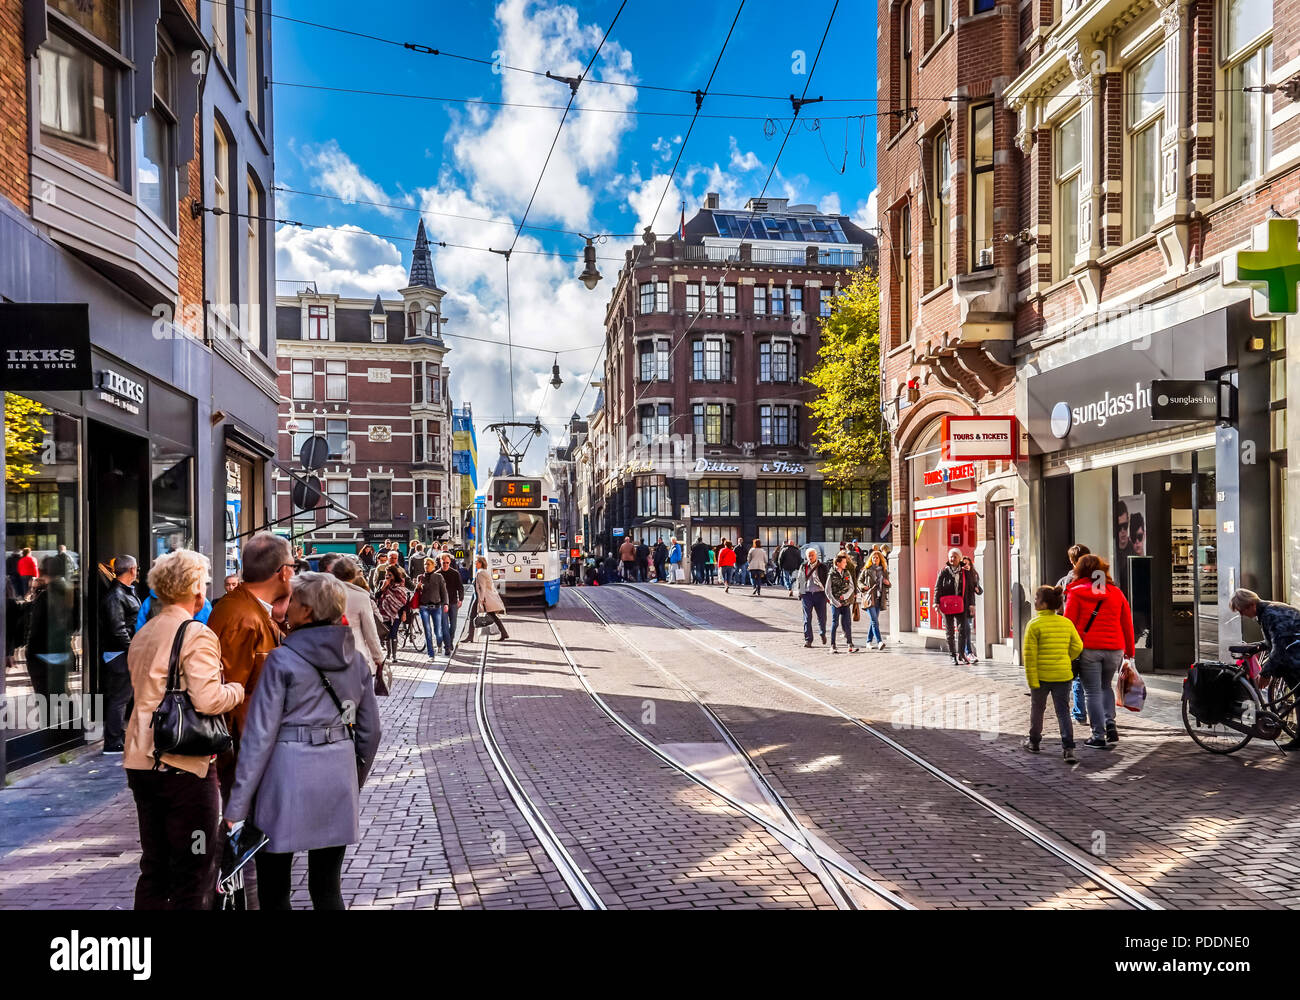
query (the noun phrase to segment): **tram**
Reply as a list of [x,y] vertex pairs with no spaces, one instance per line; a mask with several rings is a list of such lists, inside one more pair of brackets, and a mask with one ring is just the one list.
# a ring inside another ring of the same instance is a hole
[[559,503],[542,478],[494,477],[488,481],[484,494],[474,498],[473,554],[485,557],[495,586],[506,603],[542,599],[547,607],[556,605],[559,598],[562,552],[559,546]]

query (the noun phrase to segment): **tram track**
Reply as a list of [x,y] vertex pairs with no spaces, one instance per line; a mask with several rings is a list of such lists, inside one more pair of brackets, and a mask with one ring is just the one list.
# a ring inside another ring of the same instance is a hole
[[[681,633],[687,640],[711,653],[788,690],[838,717],[906,759],[929,775],[961,795],[1069,868],[1107,890],[1131,908],[1143,910],[1160,910],[1163,906],[1007,809],[999,805],[869,723],[801,686],[719,648],[721,640],[785,672],[791,672],[807,679],[809,675],[762,653],[751,645],[742,643],[658,594],[638,587],[621,586],[609,588],[661,623]],[[697,634],[703,629],[712,638],[707,643]],[[666,609],[674,618],[664,614],[645,599]],[[611,630],[608,618],[593,609]],[[583,603],[593,606],[587,598],[582,597]]]

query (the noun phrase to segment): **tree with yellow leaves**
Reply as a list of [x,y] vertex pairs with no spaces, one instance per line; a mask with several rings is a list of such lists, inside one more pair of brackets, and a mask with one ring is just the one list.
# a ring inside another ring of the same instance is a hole
[[4,446],[5,485],[9,489],[26,489],[30,484],[30,479],[38,476],[40,471],[32,460],[38,453],[47,434],[42,418],[53,413],[50,409],[27,397],[10,392],[4,394],[4,415],[5,423]]

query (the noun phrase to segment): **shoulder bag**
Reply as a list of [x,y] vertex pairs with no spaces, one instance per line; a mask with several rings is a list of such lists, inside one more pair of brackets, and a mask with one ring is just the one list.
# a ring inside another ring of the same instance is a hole
[[958,573],[954,575],[957,592],[939,597],[938,603],[941,614],[947,616],[965,614],[965,601],[962,592],[963,588],[962,583],[964,574]]
[[[1096,619],[1105,597],[1100,600],[1098,600],[1081,634],[1081,637],[1089,631]],[[1082,653],[1072,661],[1072,673],[1074,678],[1080,677],[1080,664]]]
[[167,753],[185,756],[209,756],[222,753],[232,748],[232,739],[223,716],[202,714],[195,709],[188,691],[180,690],[180,652],[187,627],[197,620],[191,619],[181,624],[176,633],[170,655],[167,687],[159,706],[154,710],[151,722],[154,744],[155,771],[160,766],[162,754]]

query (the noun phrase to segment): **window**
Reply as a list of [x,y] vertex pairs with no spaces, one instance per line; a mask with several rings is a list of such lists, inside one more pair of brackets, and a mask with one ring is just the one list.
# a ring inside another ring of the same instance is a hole
[[413,401],[414,405],[435,405],[440,403],[440,372],[438,362],[414,362],[412,368]]
[[250,173],[247,180],[248,202],[246,225],[246,247],[248,319],[246,334],[248,341],[253,344],[260,344],[262,272],[261,261],[262,222],[260,218],[262,211],[262,201],[260,189]]
[[734,440],[734,405],[721,403],[693,403],[692,408],[693,432],[697,440],[709,445],[731,445]]
[[302,447],[308,439],[315,435],[315,422],[313,418],[294,417],[298,428],[292,433],[292,458],[297,459],[301,452]]
[[796,350],[793,344],[787,341],[773,341],[759,343],[759,382],[791,382],[797,379]]
[[174,108],[175,80],[175,57],[166,39],[160,34],[157,40],[157,54],[154,64],[154,105],[136,121],[136,195],[138,203],[147,209],[174,232],[176,228],[176,171],[172,135],[176,120]]
[[933,200],[934,287],[942,286],[949,278],[949,237],[951,217],[951,163],[947,131],[941,131],[936,137],[934,143],[934,195]]
[[832,313],[832,306],[834,294],[830,289],[821,289],[819,292],[819,313],[822,318],[829,318]]
[[686,286],[686,308],[688,312],[695,313],[700,310],[700,289],[697,284],[691,283]]
[[760,442],[763,445],[785,446],[797,443],[797,411],[795,406],[780,404],[764,404],[759,406]]
[[770,299],[770,313],[773,315],[785,315],[785,289],[775,285],[770,291],[769,295]]
[[935,0],[935,22],[933,30],[933,38],[937,41],[950,26],[951,16],[950,0]]
[[971,199],[972,225],[971,270],[993,267],[994,157],[993,104],[984,104],[971,110]]
[[912,260],[910,203],[904,202],[899,213],[899,277],[900,327],[903,337],[910,337],[911,323]]
[[790,292],[789,311],[792,316],[803,314],[803,287],[793,287],[788,291]]
[[372,342],[382,342],[386,341],[387,331],[386,321],[382,319],[372,319],[371,324],[371,336]]
[[[702,479],[689,484],[688,496],[692,517],[712,517],[739,516],[739,481],[732,479]],[[728,536],[733,539],[737,536],[733,534]]]
[[767,315],[767,288],[764,286],[755,285],[754,290],[754,315]]
[[369,514],[371,522],[388,523],[392,521],[392,480],[388,478],[381,479],[370,479],[369,484]]
[[1165,85],[1165,49],[1160,47],[1138,63],[1128,75],[1128,129],[1131,201],[1129,208],[1132,225],[1130,236],[1136,237],[1151,230],[1154,224],[1156,205],[1159,199],[1161,168],[1161,139],[1164,108],[1163,92]]
[[646,314],[657,312],[667,312],[669,308],[668,284],[665,280],[655,282],[648,282],[640,284],[640,314]]
[[722,286],[723,304],[723,313],[727,315],[738,315],[736,293],[736,286],[733,284],[727,284]]
[[413,446],[413,461],[417,463],[429,462],[434,463],[442,463],[441,436],[441,425],[439,421],[423,419],[413,420],[412,428]]
[[728,381],[732,378],[731,345],[729,341],[717,337],[696,339],[692,345],[692,378],[697,381]]
[[911,96],[910,85],[912,58],[911,3],[904,3],[900,10],[899,19],[899,109],[906,109],[910,106]]
[[757,517],[806,517],[806,484],[803,480],[783,479],[758,479],[757,484]]
[[641,341],[638,345],[638,357],[640,381],[647,382],[658,380],[667,381],[670,377],[670,347],[667,339]]
[[344,459],[348,440],[347,419],[327,419],[325,422],[327,439],[329,444],[329,459]]
[[244,19],[245,60],[246,73],[245,84],[248,112],[255,125],[260,121],[262,86],[261,64],[259,51],[258,30],[259,16],[257,0],[242,0]]
[[637,476],[636,481],[636,489],[637,515],[646,517],[671,515],[671,506],[665,476]]
[[307,335],[307,340],[328,340],[329,316],[329,310],[327,306],[308,306]]
[[313,396],[313,362],[309,359],[294,359],[291,364],[291,395],[294,400],[311,400]]
[[995,4],[995,0],[973,0],[973,13],[980,13],[993,10]]
[[707,282],[704,287],[704,306],[705,312],[711,315],[716,315],[718,312],[718,290],[716,285]]
[[[121,81],[121,14],[116,1],[90,5],[65,1],[52,6],[49,19],[50,33],[38,52],[41,137],[43,145],[112,180],[119,180],[118,104]],[[90,33],[88,37],[65,27],[61,15]]]
[[349,480],[345,478],[328,478],[326,482],[327,496],[335,503],[345,509],[349,509]]
[[326,361],[326,400],[335,401],[345,401],[348,397],[347,375],[348,365],[347,361]]
[[1270,95],[1256,91],[1246,92],[1246,88],[1266,85],[1272,66],[1272,5],[1248,0],[1225,0],[1224,9],[1223,52],[1228,116],[1226,141],[1227,161],[1226,181],[1230,192],[1267,172],[1271,152]]
[[670,433],[670,419],[671,411],[670,404],[664,403],[643,405],[639,407],[639,423],[641,436],[645,439],[650,440]]
[[807,541],[807,530],[805,526],[785,525],[757,525],[757,535],[761,540],[763,545],[769,552],[769,557],[773,556],[775,551],[789,539],[797,546],[803,546]]
[[1055,166],[1056,200],[1053,233],[1060,232],[1060,244],[1056,251],[1056,277],[1064,277],[1073,265],[1078,248],[1080,181],[1082,162],[1082,115],[1077,113],[1062,124],[1056,131]]
[[232,214],[232,197],[230,187],[230,142],[220,125],[215,125],[213,135],[213,176],[215,207],[220,211],[211,218],[215,231],[216,254],[215,269],[215,308],[228,318],[233,314],[233,292],[232,288],[233,264],[232,224],[235,218]]
[[229,49],[230,24],[233,5],[225,3],[213,3],[211,7],[213,23],[213,47],[215,53],[228,68],[231,64]]
[[849,487],[841,489],[833,489],[827,488],[823,490],[823,515],[837,517],[858,517],[871,515],[870,488],[866,483],[856,483]]

